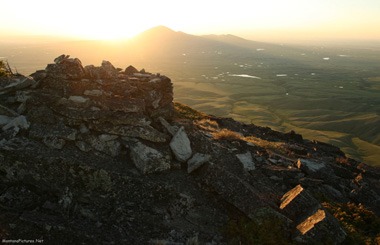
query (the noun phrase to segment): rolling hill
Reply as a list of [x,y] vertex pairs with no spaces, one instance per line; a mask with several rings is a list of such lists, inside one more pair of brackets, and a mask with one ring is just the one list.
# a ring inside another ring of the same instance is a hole
[[380,153],[379,139],[380,131],[380,119],[379,112],[380,98],[379,78],[380,49],[376,46],[353,47],[346,45],[286,45],[257,42],[230,35],[214,35],[198,36],[172,30],[162,25],[148,30],[131,39],[117,42],[85,41],[51,41],[47,43],[15,44],[0,44],[0,56],[6,57],[12,66],[16,66],[18,71],[27,74],[42,68],[61,53],[69,54],[74,57],[80,57],[84,64],[98,64],[105,58],[120,68],[132,64],[139,69],[143,68],[168,75],[173,80],[175,92],[175,100],[188,104],[196,109],[219,116],[226,116],[242,121],[272,128],[284,132],[294,130],[311,139],[326,141],[340,147],[350,156],[374,165],[379,165]]

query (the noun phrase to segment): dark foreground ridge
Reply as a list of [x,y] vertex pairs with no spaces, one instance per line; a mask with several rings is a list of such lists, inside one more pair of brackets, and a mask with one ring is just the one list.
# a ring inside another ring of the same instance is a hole
[[124,70],[116,68],[109,62],[103,61],[100,67],[90,66],[83,67],[80,60],[61,55],[44,70],[36,72],[29,77],[3,73],[0,82],[0,233],[2,241],[22,239],[38,241],[42,240],[48,244],[268,244],[327,243],[332,244],[380,241],[380,170],[349,159],[336,147],[320,142],[306,140],[294,132],[283,134],[267,128],[239,123],[231,119],[206,115],[179,103],[173,103],[173,90],[171,80],[166,76],[136,70],[132,65]]

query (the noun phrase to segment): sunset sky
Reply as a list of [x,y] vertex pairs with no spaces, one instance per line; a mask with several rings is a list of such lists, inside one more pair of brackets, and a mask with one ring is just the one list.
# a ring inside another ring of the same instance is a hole
[[101,39],[128,38],[154,26],[163,25],[175,30],[193,34],[232,34],[254,40],[269,41],[273,40],[334,39],[346,38],[353,39],[375,39],[380,40],[380,0],[259,0],[240,0],[228,1],[212,0],[172,1],[168,0],[152,1],[143,0],[133,1],[104,0],[100,1],[74,0],[56,1],[32,0],[0,0],[0,36],[4,37],[22,34],[65,36],[82,38]]

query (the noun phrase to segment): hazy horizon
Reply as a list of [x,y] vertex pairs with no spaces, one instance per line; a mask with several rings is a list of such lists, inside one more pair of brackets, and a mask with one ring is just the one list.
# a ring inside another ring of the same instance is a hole
[[307,1],[295,0],[287,1],[271,0],[263,2],[238,0],[233,3],[209,1],[174,2],[167,0],[157,2],[145,1],[133,3],[114,0],[110,0],[106,3],[98,1],[91,2],[67,0],[63,5],[41,0],[31,1],[16,0],[1,2],[2,12],[0,23],[7,23],[0,26],[0,36],[5,37],[33,35],[65,37],[72,39],[89,39],[106,40],[130,38],[150,28],[160,25],[166,26],[174,30],[196,35],[219,34],[231,34],[250,40],[270,42],[335,41],[341,40],[362,41],[380,41],[380,15],[380,1],[369,0],[357,2],[353,0],[317,1]]

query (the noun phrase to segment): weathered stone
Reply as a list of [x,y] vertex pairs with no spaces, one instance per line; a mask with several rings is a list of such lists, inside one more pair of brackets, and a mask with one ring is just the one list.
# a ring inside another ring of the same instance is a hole
[[107,140],[103,140],[102,141],[103,137],[99,137],[91,136],[87,138],[87,142],[96,150],[104,153],[111,156],[116,156],[120,154],[121,146],[120,142],[111,139]]
[[49,126],[41,124],[35,123],[36,124],[32,124],[30,131],[30,137],[38,139],[42,139],[46,137],[54,137],[59,138],[70,141],[74,141],[76,138],[77,132],[78,131],[74,129],[66,126],[62,123],[60,123],[53,125],[49,125]]
[[18,102],[26,102],[30,97],[29,93],[25,91],[17,91],[15,95],[15,100]]
[[316,213],[309,217],[298,225],[297,224],[297,228],[302,235],[303,235],[313,228],[314,228],[315,225],[324,219],[325,219],[326,215],[324,210],[319,209]]
[[106,75],[106,78],[113,78],[117,76],[118,72],[116,68],[108,61],[103,60],[101,66],[104,70]]
[[49,64],[45,69],[48,78],[49,77],[67,79],[80,79],[85,76],[85,71],[80,60],[76,58],[71,58],[70,59],[68,55],[61,55],[54,60],[56,64]]
[[84,91],[84,95],[91,96],[99,96],[103,95],[103,92],[100,90],[96,90],[97,89],[93,90],[86,90]]
[[296,226],[296,231],[293,236],[294,241],[299,243],[312,244],[320,243],[325,244],[339,244],[345,240],[347,234],[341,227],[338,222],[333,216],[329,214],[323,209],[319,209]]
[[89,101],[89,98],[87,98],[80,96],[71,96],[67,99],[75,103],[85,103]]
[[9,129],[13,128],[13,130],[17,132],[21,129],[28,129],[30,125],[26,118],[26,117],[21,115],[13,119],[5,125],[2,128],[3,131],[9,130]]
[[22,77],[14,78],[13,80],[8,86],[1,88],[0,89],[0,95],[26,88],[31,86],[35,84],[36,82],[32,77],[28,77],[20,76]]
[[80,150],[84,152],[88,152],[92,150],[92,147],[87,143],[83,141],[76,141],[75,144]]
[[280,209],[283,209],[295,198],[304,190],[301,185],[298,185],[291,190],[284,194],[282,198],[281,199]]
[[164,154],[153,148],[147,146],[139,142],[138,142],[130,146],[132,160],[135,165],[141,172],[145,174],[164,171],[165,170],[170,169],[170,157]]
[[173,153],[178,161],[182,162],[186,162],[191,156],[192,155],[192,151],[189,138],[188,137],[184,129],[184,127],[181,127],[173,137],[170,143],[170,147],[171,147]]
[[164,126],[165,129],[173,136],[175,135],[178,130],[178,127],[174,126],[171,126],[164,118],[160,117],[158,118],[162,126]]
[[315,162],[307,159],[299,159],[297,163],[297,168],[298,168],[304,171],[309,174],[315,173],[316,172],[320,170],[325,167],[326,167],[324,163]]
[[[246,176],[239,176],[215,164],[213,165],[210,164],[203,174],[202,177],[206,185],[211,187],[213,191],[214,191],[227,202],[232,204],[250,218],[254,218],[257,211],[262,208],[277,209],[270,200],[270,195],[276,196],[278,194],[273,190],[267,189],[269,187],[265,179],[262,175],[257,175],[261,177],[254,178],[254,186],[244,178]],[[261,188],[256,188],[256,186],[261,186]],[[270,191],[271,195],[268,194]]]
[[167,136],[150,126],[139,126],[117,125],[97,125],[91,124],[90,129],[97,131],[106,133],[116,135],[127,137],[131,137],[138,138],[146,140],[153,142],[166,142],[167,140]]
[[246,169],[248,171],[255,170],[255,163],[253,161],[252,154],[249,152],[242,154],[236,154],[236,156],[243,165],[244,169]]
[[281,200],[280,209],[285,213],[287,217],[296,222],[300,222],[303,219],[310,215],[311,212],[315,212],[318,208],[322,208],[320,204],[311,194],[300,185],[297,186],[290,190],[282,196]]
[[30,108],[27,113],[27,117],[32,123],[51,124],[56,124],[57,120],[56,121],[56,116],[53,111],[54,110],[50,109],[47,105],[42,105],[37,107],[34,107]]
[[124,98],[117,97],[113,97],[111,98],[101,99],[103,100],[97,103],[97,104],[102,107],[102,109],[114,111],[118,111],[126,113],[135,112],[135,113],[140,112],[144,112],[145,110],[145,101],[142,99],[131,99],[127,100]]
[[12,110],[2,105],[0,105],[0,115],[2,115],[10,117],[15,117],[19,116],[19,114]]
[[12,119],[14,118],[3,115],[0,115],[0,126],[1,126],[8,124],[11,120],[12,122]]
[[138,73],[138,70],[134,67],[131,65],[126,68],[124,73],[127,75],[133,75],[134,73]]
[[109,141],[117,139],[119,137],[116,135],[102,134],[98,136],[98,137],[100,141],[105,141],[103,142],[108,141]]
[[211,160],[211,155],[207,154],[195,153],[192,158],[188,160],[187,165],[188,165],[187,170],[187,171],[189,174],[196,170],[197,169],[205,163]]
[[63,149],[63,148],[65,144],[66,143],[64,139],[58,138],[55,136],[48,136],[43,138],[43,141],[45,145],[51,148],[58,149]]

